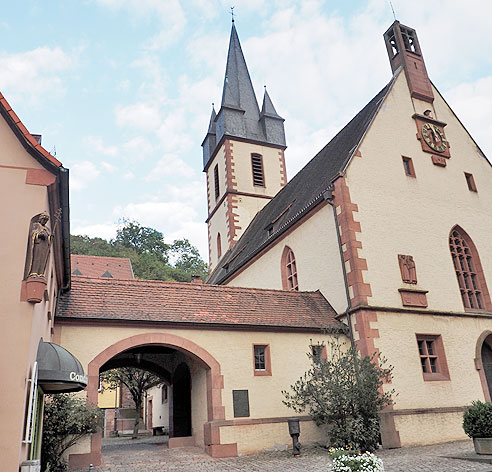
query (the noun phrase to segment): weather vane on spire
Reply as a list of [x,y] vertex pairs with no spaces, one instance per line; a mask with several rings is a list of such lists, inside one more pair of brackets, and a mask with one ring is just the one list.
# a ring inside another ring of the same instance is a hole
[[230,12],[232,19],[232,23],[234,23],[234,11],[233,11],[235,7],[236,6],[231,6],[230,8]]

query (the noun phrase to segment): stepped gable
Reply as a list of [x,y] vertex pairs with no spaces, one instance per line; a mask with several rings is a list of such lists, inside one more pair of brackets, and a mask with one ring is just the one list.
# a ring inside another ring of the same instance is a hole
[[117,279],[130,280],[134,279],[134,276],[130,259],[126,258],[100,256],[82,255],[71,254],[71,271],[72,277],[82,277],[97,278],[104,277]]
[[145,322],[163,324],[222,327],[286,329],[316,331],[325,327],[337,324],[335,319],[336,313],[320,292],[297,292],[230,287],[174,282],[133,280],[95,279],[73,277],[71,290],[60,297],[56,316],[56,321]]
[[396,74],[391,81],[288,183],[278,193],[255,217],[235,246],[226,253],[220,263],[208,279],[207,283],[220,284],[241,267],[265,247],[270,244],[297,221],[307,212],[323,201],[323,192],[327,190],[333,180],[343,171],[370,125],[387,93],[390,89],[396,77]]

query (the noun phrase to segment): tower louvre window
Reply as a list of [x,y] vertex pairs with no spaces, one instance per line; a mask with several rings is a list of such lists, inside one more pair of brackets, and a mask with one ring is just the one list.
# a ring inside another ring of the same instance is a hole
[[215,165],[214,170],[214,174],[215,192],[215,198],[217,199],[219,196],[219,176],[218,165]]
[[252,163],[253,185],[258,186],[265,187],[264,173],[263,168],[262,156],[257,154],[252,154],[251,159],[252,157]]

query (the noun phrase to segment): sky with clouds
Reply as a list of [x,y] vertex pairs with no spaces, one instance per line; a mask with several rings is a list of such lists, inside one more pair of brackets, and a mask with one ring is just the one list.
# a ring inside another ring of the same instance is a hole
[[[200,145],[207,130],[212,101],[219,106],[230,31],[230,0],[27,0],[3,4],[0,22],[0,89],[31,133],[43,134],[43,145],[70,169],[71,233],[113,238],[119,219],[126,217],[162,231],[167,242],[187,236],[207,260],[206,194]],[[279,114],[284,117],[288,148],[286,154],[288,176],[292,176],[392,78],[382,35],[394,19],[388,0],[234,0],[236,25],[258,100],[262,99],[265,84]],[[489,31],[492,3],[485,0],[391,0],[399,21],[416,29],[430,77],[488,157],[492,156],[492,39]]]

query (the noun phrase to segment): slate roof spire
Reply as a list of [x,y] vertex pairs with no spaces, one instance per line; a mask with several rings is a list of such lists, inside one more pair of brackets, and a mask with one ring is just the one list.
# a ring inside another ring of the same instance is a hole
[[267,90],[266,85],[264,88],[264,95],[261,113],[261,116],[268,115],[271,117],[278,118],[282,119],[281,118],[277,113],[270,97]]
[[231,30],[222,95],[220,110],[214,118],[215,130],[215,144],[210,134],[212,125],[211,121],[205,140],[202,144],[203,150],[203,161],[205,169],[209,161],[224,137],[238,138],[261,144],[271,145],[281,148],[285,148],[285,136],[283,126],[283,119],[277,114],[269,96],[266,100],[266,112],[260,115],[260,110],[241,46],[235,25],[233,20]]

